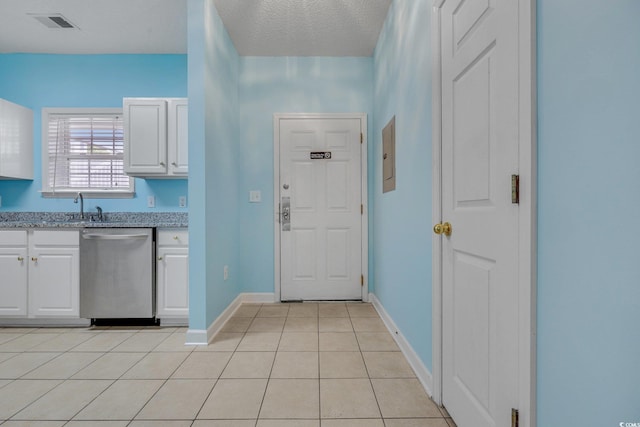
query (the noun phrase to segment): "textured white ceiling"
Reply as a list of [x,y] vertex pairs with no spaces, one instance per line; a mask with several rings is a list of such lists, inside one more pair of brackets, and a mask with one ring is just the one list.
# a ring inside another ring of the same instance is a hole
[[[16,52],[84,54],[93,53],[187,53],[187,0],[0,0],[0,53]],[[371,56],[392,0],[213,0],[239,54],[245,56]],[[80,28],[78,30],[48,29],[28,14],[34,13],[59,13]]]
[[[187,0],[0,0],[0,52],[57,53],[79,54],[98,53],[187,53]],[[78,26],[80,30],[70,29],[48,29],[31,16],[30,13],[60,13],[72,23]]]
[[214,0],[217,9],[240,55],[247,56],[371,56],[387,13],[391,0]]

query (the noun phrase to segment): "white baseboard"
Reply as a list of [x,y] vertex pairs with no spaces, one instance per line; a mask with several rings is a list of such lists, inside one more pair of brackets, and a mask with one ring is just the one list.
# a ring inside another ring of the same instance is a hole
[[92,325],[90,319],[58,318],[4,318],[0,320],[0,327],[55,327],[88,327]]
[[369,300],[377,311],[389,331],[394,338],[401,351],[416,374],[418,379],[425,389],[428,395],[432,397],[433,383],[432,375],[423,363],[413,348],[408,341],[397,327],[374,293],[369,293]]
[[189,329],[186,334],[186,345],[207,345],[216,334],[221,330],[224,325],[232,316],[242,303],[274,303],[275,299],[275,293],[241,293],[236,297],[209,327],[205,330],[201,330]]

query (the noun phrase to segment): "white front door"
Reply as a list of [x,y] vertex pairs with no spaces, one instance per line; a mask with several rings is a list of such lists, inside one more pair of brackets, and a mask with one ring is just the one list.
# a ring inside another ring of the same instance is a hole
[[353,300],[362,298],[362,228],[361,135],[363,123],[360,118],[279,118],[279,168],[278,189],[281,216],[279,225],[280,255],[280,300]]
[[518,106],[518,2],[511,0],[445,0],[441,13],[442,109],[442,221],[451,223],[452,235],[443,237],[442,270],[442,349],[442,401],[459,427],[502,427],[511,425],[511,409],[518,406],[518,206],[511,201],[511,176],[518,173]]

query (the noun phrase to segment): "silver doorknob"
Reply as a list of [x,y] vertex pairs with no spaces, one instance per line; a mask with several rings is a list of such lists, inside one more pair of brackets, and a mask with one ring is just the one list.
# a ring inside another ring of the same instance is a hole
[[288,184],[284,184],[283,187],[283,189],[287,190],[288,188],[289,190],[289,185]]

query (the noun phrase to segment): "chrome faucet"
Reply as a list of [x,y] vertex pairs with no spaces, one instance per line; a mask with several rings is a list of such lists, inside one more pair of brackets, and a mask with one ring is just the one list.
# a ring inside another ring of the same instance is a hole
[[101,222],[103,221],[103,211],[101,207],[100,206],[96,206],[97,214],[97,220]]
[[83,220],[85,219],[84,212],[84,201],[83,194],[80,192],[78,192],[73,202],[77,204],[78,203],[78,199],[80,199],[80,219]]

